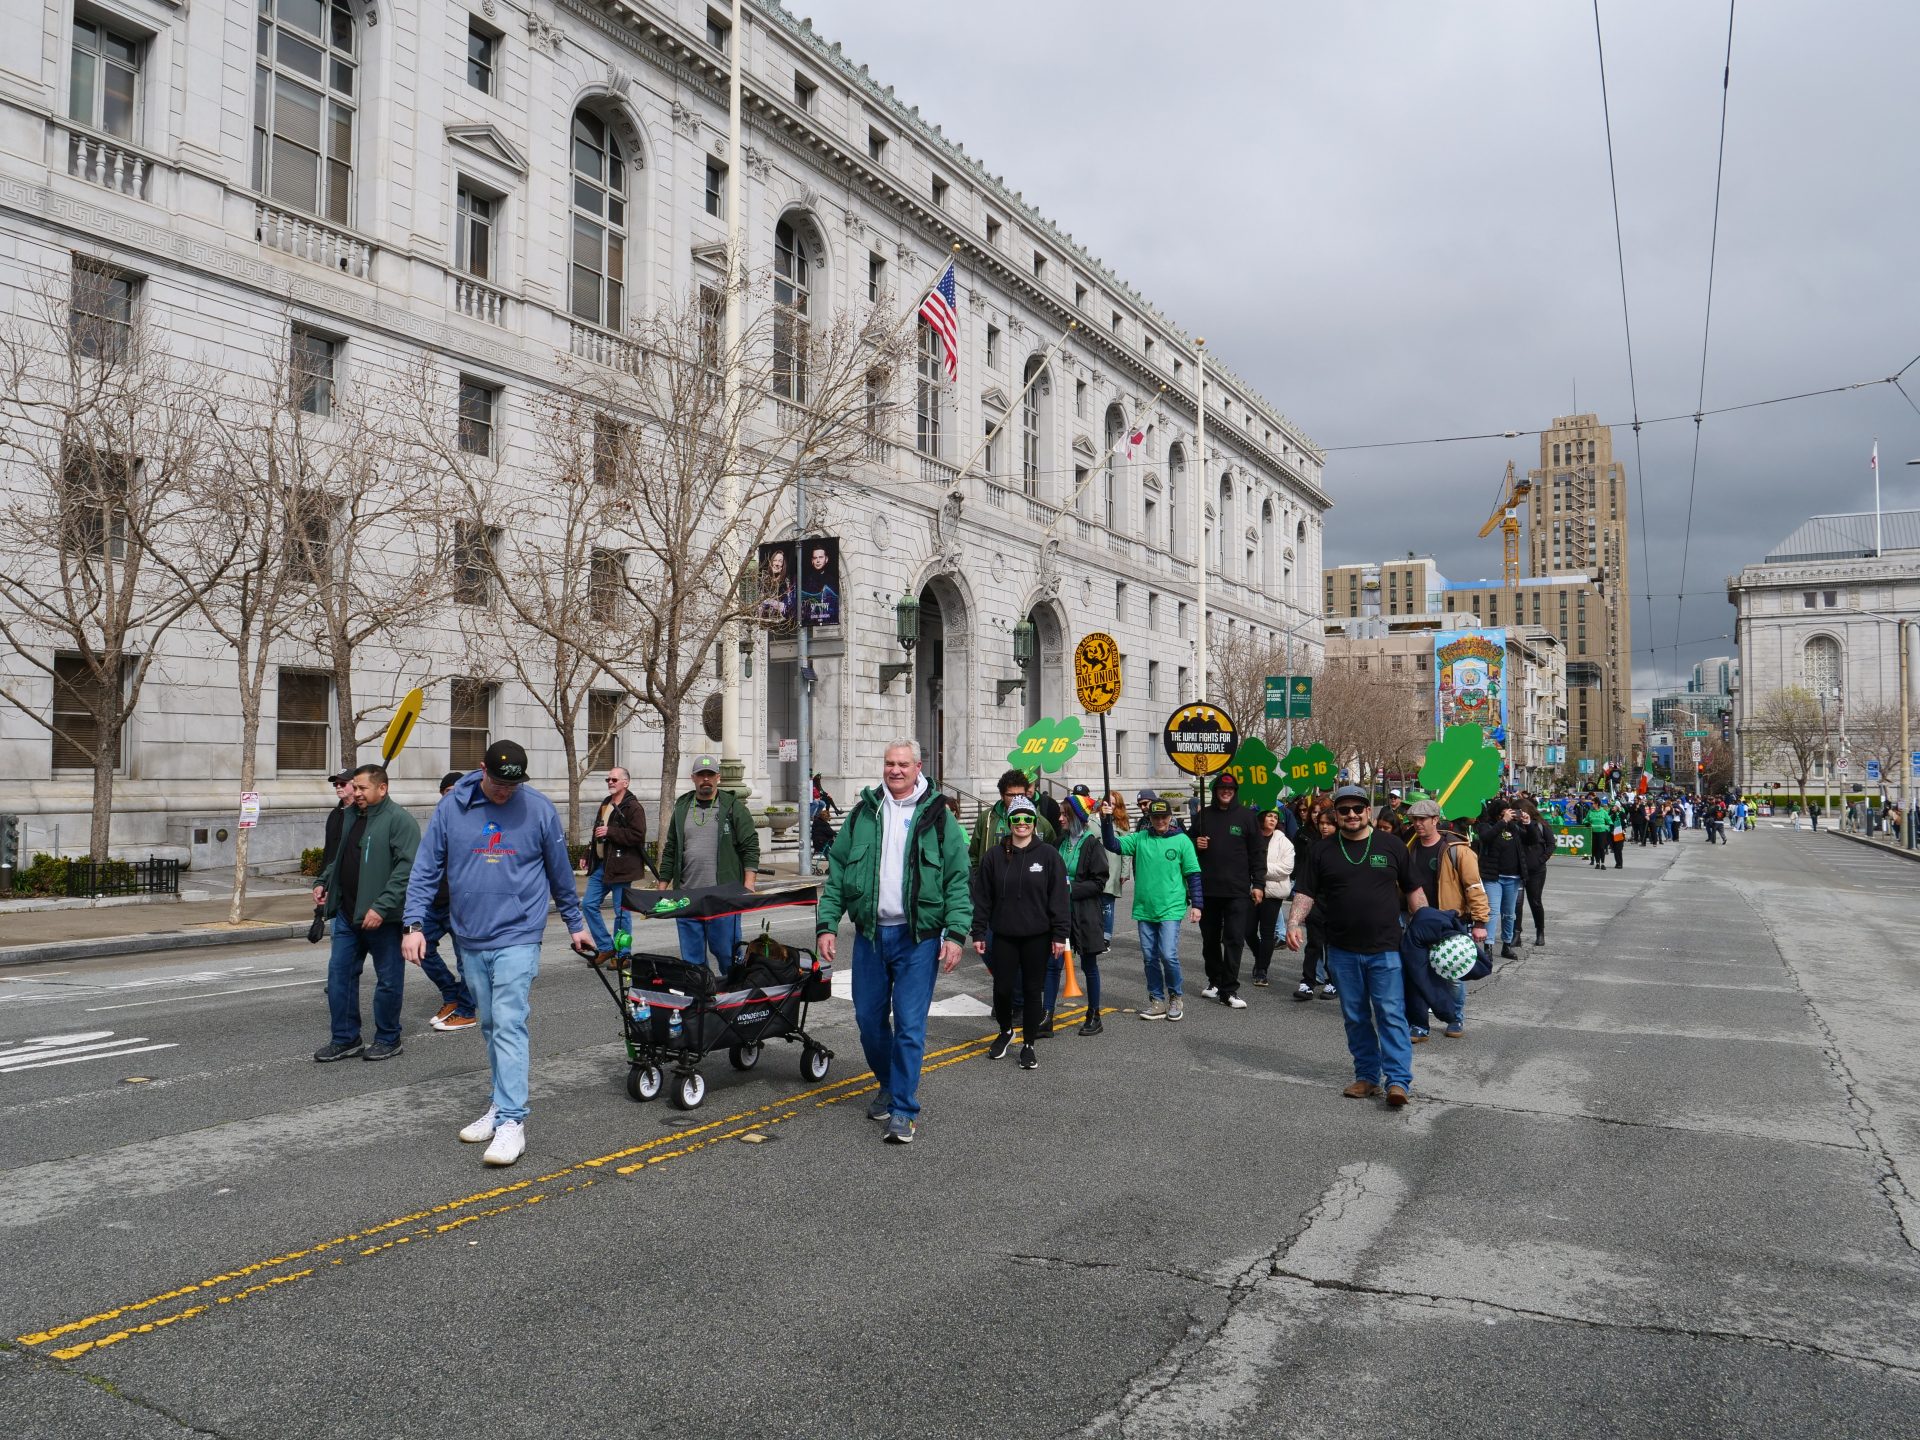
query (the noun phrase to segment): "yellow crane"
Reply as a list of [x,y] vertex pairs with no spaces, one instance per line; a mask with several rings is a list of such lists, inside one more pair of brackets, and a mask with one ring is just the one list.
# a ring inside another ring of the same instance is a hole
[[1517,477],[1512,460],[1507,463],[1502,493],[1491,515],[1479,532],[1479,538],[1485,538],[1497,528],[1501,530],[1503,539],[1503,581],[1508,597],[1510,622],[1517,619],[1519,614],[1518,593],[1520,574],[1520,522],[1518,516],[1519,503],[1531,492],[1531,479]]

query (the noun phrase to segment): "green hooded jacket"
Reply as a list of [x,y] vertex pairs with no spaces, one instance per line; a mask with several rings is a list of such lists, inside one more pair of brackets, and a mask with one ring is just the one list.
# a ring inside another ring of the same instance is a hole
[[[751,812],[736,793],[722,788],[716,794],[714,805],[719,808],[720,829],[715,852],[716,886],[741,884],[747,869],[758,869],[759,839]],[[687,817],[697,797],[691,790],[679,796],[674,806],[663,842],[657,870],[659,877],[670,884],[680,884]]]
[[[916,806],[910,821],[904,880],[906,913],[916,942],[938,935],[959,943],[967,938],[973,919],[966,837],[942,797],[930,784]],[[877,895],[882,843],[880,832],[884,793],[879,786],[865,789],[847,816],[829,852],[829,873],[816,909],[816,935],[836,932],[843,916],[852,920],[857,933],[874,942],[878,931]]]
[[[384,923],[398,923],[404,908],[410,874],[421,836],[419,822],[389,796],[369,807],[361,843],[361,859],[355,904],[359,914],[352,917],[356,925],[369,908],[380,915]],[[326,892],[325,913],[329,918],[337,913],[337,895],[334,881],[340,862],[340,850],[318,881]],[[349,816],[343,828],[341,849],[354,828],[355,817]]]

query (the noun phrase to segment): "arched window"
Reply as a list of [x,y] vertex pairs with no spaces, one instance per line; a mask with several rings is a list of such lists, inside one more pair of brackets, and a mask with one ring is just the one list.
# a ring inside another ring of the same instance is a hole
[[1260,539],[1259,543],[1261,562],[1260,582],[1264,591],[1271,593],[1275,590],[1275,568],[1277,562],[1275,536],[1276,532],[1274,506],[1270,500],[1263,504],[1259,531]]
[[1119,472],[1125,449],[1125,420],[1121,407],[1117,404],[1110,406],[1105,417],[1106,454],[1104,468],[1102,521],[1111,532],[1119,533],[1121,482]]
[[1228,562],[1233,552],[1231,539],[1233,498],[1233,488],[1230,475],[1223,475],[1220,482],[1214,531],[1216,542],[1216,551],[1214,562],[1223,577],[1228,573]]
[[774,388],[776,395],[800,403],[806,400],[808,340],[814,309],[813,304],[819,246],[811,226],[803,217],[784,217],[775,228],[774,298]]
[[356,22],[344,0],[261,0],[257,28],[254,92],[253,188],[276,203],[344,225],[352,219],[352,175],[358,79]]
[[1182,510],[1185,481],[1185,454],[1183,445],[1175,444],[1169,447],[1167,465],[1167,498],[1168,524],[1167,547],[1170,554],[1177,556],[1183,553],[1186,521]]
[[1830,703],[1841,698],[1842,675],[1840,646],[1832,636],[1819,635],[1808,640],[1803,651],[1803,670],[1807,687],[1817,699],[1823,697]]
[[943,384],[945,376],[943,341],[923,318],[918,322],[916,384],[916,449],[923,455],[939,458],[942,452],[942,426]]
[[1023,373],[1024,388],[1021,409],[1021,478],[1024,491],[1028,496],[1039,496],[1043,449],[1042,439],[1043,397],[1050,392],[1050,380],[1044,372],[1044,358],[1032,355],[1026,363]]
[[624,324],[624,304],[628,193],[628,157],[620,141],[601,117],[584,108],[575,111],[572,128],[572,206],[571,311],[576,317],[614,330]]

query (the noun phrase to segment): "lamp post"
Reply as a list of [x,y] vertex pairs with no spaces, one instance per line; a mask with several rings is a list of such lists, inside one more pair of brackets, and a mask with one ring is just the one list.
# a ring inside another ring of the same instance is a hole
[[883,662],[880,667],[880,687],[883,691],[897,678],[906,676],[906,692],[911,693],[912,652],[919,638],[919,602],[912,594],[903,594],[894,606],[897,642],[908,657],[907,662]]
[[1285,741],[1286,751],[1290,752],[1293,747],[1293,724],[1291,690],[1291,683],[1293,679],[1293,638],[1296,633],[1310,624],[1321,622],[1322,617],[1315,615],[1308,618],[1285,632],[1286,645],[1285,650],[1285,657],[1289,687],[1286,705],[1285,726]]
[[[1913,619],[1869,610],[1858,612],[1864,616],[1895,624],[1896,630],[1900,752],[1896,759],[1899,775],[1899,791],[1902,814],[1902,841],[1909,850],[1914,849],[1913,822],[1920,809],[1914,802],[1910,701],[1909,656]],[[1910,460],[1907,464],[1920,465],[1920,460]]]
[[1037,631],[1031,620],[1023,618],[1012,629],[1013,657],[1021,673],[1017,678],[997,680],[996,685],[996,702],[1003,705],[1006,696],[1017,688],[1029,695],[1033,693],[1026,689],[1029,683],[1027,672],[1037,655]]

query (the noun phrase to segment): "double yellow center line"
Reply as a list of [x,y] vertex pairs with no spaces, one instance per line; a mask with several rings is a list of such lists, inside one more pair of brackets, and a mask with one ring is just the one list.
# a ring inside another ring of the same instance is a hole
[[[526,1210],[558,1196],[586,1190],[596,1183],[602,1170],[627,1177],[792,1119],[808,1107],[819,1109],[875,1092],[879,1087],[869,1072],[791,1094],[776,1101],[532,1177],[455,1199],[197,1280],[146,1298],[16,1337],[18,1344],[65,1361],[209,1314],[334,1268],[377,1258],[411,1244],[433,1240],[500,1215]],[[927,1053],[923,1074],[982,1056],[992,1035]],[[1082,1008],[1056,1017],[1061,1024],[1082,1017]],[[89,1339],[72,1338],[112,1326]]]

